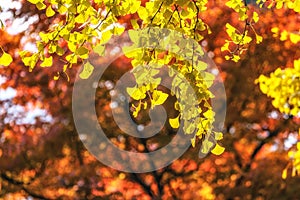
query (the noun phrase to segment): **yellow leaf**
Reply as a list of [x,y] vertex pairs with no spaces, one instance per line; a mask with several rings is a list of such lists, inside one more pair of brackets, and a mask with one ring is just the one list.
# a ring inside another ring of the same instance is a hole
[[208,110],[203,114],[205,118],[206,117],[208,119],[213,119],[215,115],[215,113],[211,110],[210,109]]
[[[300,72],[300,59],[296,60],[294,60],[294,68],[298,71]],[[300,128],[299,130],[299,135],[300,133]]]
[[84,63],[84,67],[82,71],[79,75],[79,76],[81,79],[85,79],[89,78],[92,73],[94,69],[94,66],[88,62],[85,64]]
[[139,42],[140,34],[139,35],[140,32],[136,30],[130,30],[129,29],[128,34],[130,38],[133,43],[138,43]]
[[223,133],[221,132],[214,132],[215,136],[216,141],[217,140],[219,140],[223,139]]
[[114,27],[113,31],[114,35],[120,35],[124,32],[125,28],[124,27],[120,27],[116,26],[118,27]]
[[137,22],[137,19],[133,19],[131,20],[131,24],[133,28],[134,29],[139,29],[140,28]]
[[0,29],[4,30],[5,26],[1,19],[0,20]]
[[198,72],[206,69],[208,65],[206,65],[208,64],[204,62],[199,60],[199,62],[198,60],[195,66],[194,64],[194,67]]
[[261,43],[263,39],[262,36],[256,34],[256,42],[257,44]]
[[253,14],[253,20],[256,24],[258,22],[259,18],[258,13],[254,11]]
[[80,56],[79,57],[83,59],[87,59],[88,57],[88,53],[89,53],[88,49],[84,47],[81,47],[76,50],[76,54]]
[[282,41],[284,41],[288,39],[288,33],[285,29],[281,34],[280,39]]
[[28,0],[30,3],[35,4],[36,4],[42,0]]
[[296,146],[297,146],[297,150],[300,151],[300,142],[298,142]]
[[55,15],[55,11],[53,10],[51,6],[48,6],[46,10],[46,16],[49,17],[53,17],[51,16]]
[[192,147],[195,147],[196,137],[193,137],[191,140]]
[[225,51],[229,50],[229,42],[227,42],[221,47],[221,51]]
[[40,66],[43,67],[51,67],[53,63],[53,58],[51,55],[49,58],[45,58],[41,64]]
[[208,140],[204,140],[202,143],[201,150],[201,152],[205,154],[209,153],[209,151],[213,145],[213,143],[212,142]]
[[300,34],[290,33],[290,39],[292,43],[297,44],[299,41],[300,43]]
[[105,47],[102,45],[98,45],[96,46],[95,46],[93,50],[95,50],[93,51],[99,55],[99,56],[103,56],[105,51]]
[[146,94],[142,92],[139,88],[133,87],[134,88],[127,87],[129,88],[126,88],[127,93],[135,100],[137,100],[144,99],[146,96]]
[[53,78],[55,81],[59,79],[60,78],[60,74],[61,73],[57,72],[57,76],[56,74]]
[[152,106],[159,105],[163,104],[165,102],[169,95],[165,93],[161,92],[163,91],[154,90],[153,93]]
[[294,11],[300,13],[300,0],[295,0],[294,3]]
[[148,12],[146,8],[144,7],[140,7],[137,11],[137,12],[139,16],[143,21],[147,21],[149,14],[148,16]]
[[100,44],[105,44],[109,41],[112,36],[111,30],[107,30],[109,31],[102,32],[101,35],[101,39]]
[[220,155],[224,152],[225,148],[217,144],[216,145],[212,151],[211,152],[216,155]]
[[287,177],[287,168],[285,168],[282,172],[282,179],[286,179]]
[[169,121],[170,126],[175,129],[179,128],[180,125],[179,120],[179,116],[175,117],[177,118],[170,118]]
[[76,64],[77,62],[77,56],[74,54],[69,54],[71,55],[67,55],[66,58],[67,61],[72,64]]
[[13,60],[11,56],[12,55],[8,55],[10,54],[4,52],[0,58],[0,65],[6,66],[10,65]]

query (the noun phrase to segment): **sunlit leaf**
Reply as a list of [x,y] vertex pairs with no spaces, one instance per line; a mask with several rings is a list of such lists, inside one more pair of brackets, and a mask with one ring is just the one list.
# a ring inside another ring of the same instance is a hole
[[79,77],[82,79],[88,79],[91,75],[94,69],[94,66],[89,62],[88,62],[84,64],[82,72],[79,74]]
[[51,67],[53,63],[53,57],[51,56],[49,57],[44,59],[44,60],[41,64],[40,66],[43,67]]
[[6,66],[10,65],[13,60],[11,55],[5,52],[4,52],[0,58],[0,65],[5,66]]
[[99,56],[103,56],[105,52],[105,46],[101,45],[96,45],[98,46],[95,46],[93,50],[95,51],[93,52],[96,52]]
[[55,11],[53,10],[51,6],[48,6],[46,10],[46,16],[49,17],[53,17],[51,16],[55,15]]
[[177,118],[170,118],[169,121],[170,126],[175,129],[179,128],[180,125],[179,120],[179,116],[175,117]]
[[164,103],[168,97],[169,95],[161,91],[155,90],[154,89],[152,99],[151,104],[152,102],[152,107],[154,107],[156,105],[160,105]]
[[212,153],[216,155],[221,155],[224,151],[226,149],[218,144],[215,144],[217,145],[211,150]]

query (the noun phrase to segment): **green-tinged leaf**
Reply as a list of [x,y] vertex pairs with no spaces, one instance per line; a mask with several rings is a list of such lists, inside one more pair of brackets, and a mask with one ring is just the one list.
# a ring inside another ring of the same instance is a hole
[[137,20],[136,19],[132,19],[131,22],[131,26],[132,24],[133,29],[139,29],[140,28],[138,22],[137,24]]
[[0,65],[5,66],[6,66],[10,65],[13,60],[11,56],[12,55],[7,54],[9,53],[4,52],[0,58]]
[[222,140],[223,138],[223,133],[221,132],[214,132],[215,138],[217,140]]
[[202,71],[206,69],[208,65],[206,65],[208,64],[204,62],[199,60],[199,61],[196,62],[196,66],[195,64],[194,67],[197,71]]
[[226,149],[218,144],[216,144],[216,145],[212,150],[211,152],[216,155],[221,155],[224,151]]
[[130,38],[133,43],[138,43],[140,38],[140,36],[139,31],[135,30],[130,30],[129,29],[128,34]]
[[210,149],[212,148],[213,144],[212,142],[208,140],[204,140],[202,143],[201,150],[201,152],[205,154],[209,153]]
[[46,5],[42,2],[38,2],[36,5],[36,7],[40,10],[42,10],[46,8]]
[[175,117],[177,118],[170,118],[169,121],[170,126],[175,129],[179,128],[180,125],[179,120],[179,116]]
[[0,18],[0,29],[4,30],[5,26],[2,20]]
[[84,47],[81,47],[77,49],[75,53],[78,55],[79,55],[79,57],[83,59],[87,59],[88,57],[88,53],[89,53],[88,49]]
[[195,147],[196,139],[196,137],[193,137],[191,140],[192,147]]
[[105,46],[101,45],[98,45],[94,47],[93,51],[99,55],[99,56],[103,56],[105,52]]
[[85,63],[83,67],[84,67],[82,71],[79,75],[80,78],[83,79],[88,79],[91,75],[94,69],[94,67],[90,62],[86,62],[88,63]]

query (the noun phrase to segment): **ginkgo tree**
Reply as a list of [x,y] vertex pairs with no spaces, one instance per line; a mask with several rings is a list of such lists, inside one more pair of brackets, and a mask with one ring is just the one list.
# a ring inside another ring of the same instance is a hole
[[[32,71],[36,66],[45,67],[53,67],[53,56],[59,56],[64,64],[62,69],[57,72],[53,79],[58,80],[62,74],[68,75],[67,71],[77,64],[84,63],[84,68],[80,76],[84,80],[91,75],[94,67],[88,60],[90,52],[95,52],[100,56],[105,56],[105,50],[111,38],[120,35],[126,30],[130,30],[129,35],[133,45],[132,47],[150,32],[152,27],[177,31],[199,43],[204,39],[203,33],[210,33],[210,28],[200,17],[207,9],[207,0],[193,0],[189,1],[181,0],[154,0],[150,1],[128,0],[123,1],[117,0],[27,0],[31,3],[35,4],[38,9],[45,12],[47,18],[56,19],[46,32],[39,32],[40,39],[36,42],[37,52],[32,53],[25,51],[19,53],[25,65]],[[124,50],[127,57],[131,59],[132,68],[135,68],[140,65],[159,63],[170,65],[170,76],[174,78],[172,85],[175,91],[183,92],[180,82],[180,77],[173,75],[172,70],[178,71],[183,77],[187,78],[196,92],[198,102],[190,102],[188,96],[173,94],[179,99],[173,106],[180,114],[176,117],[169,120],[170,125],[175,129],[179,127],[179,121],[184,121],[184,133],[196,135],[191,141],[193,147],[198,139],[202,140],[203,154],[211,151],[216,154],[222,154],[224,148],[209,141],[210,137],[217,141],[222,139],[222,133],[213,131],[213,125],[215,114],[209,101],[213,96],[209,90],[214,75],[205,71],[206,65],[196,59],[194,64],[194,51],[203,56],[203,51],[193,44],[181,44],[176,41],[169,40],[175,52],[169,52],[165,50],[156,49],[155,45],[150,48],[146,48],[127,53],[128,49]],[[225,25],[228,38],[220,50],[229,53],[224,57],[237,63],[250,43],[254,41],[258,44],[262,41],[262,37],[255,30],[255,25],[259,20],[258,12],[249,8],[247,1],[237,0],[227,0],[226,5],[237,13],[238,18],[244,26],[242,30],[228,23]],[[278,91],[274,88],[268,89],[274,81],[262,76],[258,79],[263,92],[275,98],[273,104],[283,112],[296,115],[299,111],[298,84],[299,80],[292,74],[298,73],[298,61],[295,61],[295,69],[288,69],[284,71],[278,69],[271,77],[276,79],[276,85],[285,88],[292,83],[295,87]],[[158,89],[161,80],[155,79],[158,69],[139,68],[139,70],[133,71],[136,79],[136,87],[126,89],[130,96],[139,103],[134,109],[133,115],[137,116],[145,102],[147,96],[151,97],[151,108],[164,103],[169,95]],[[299,12],[300,0],[277,0],[273,1],[257,0],[257,4],[260,8],[279,9],[283,7]],[[2,50],[0,65],[8,66],[12,61],[11,56]],[[290,33],[291,40],[298,43],[299,33]],[[130,24],[122,23],[121,18],[131,14]],[[151,34],[159,42],[158,30]],[[188,62],[183,57],[192,56],[192,62]],[[182,46],[189,51],[181,52]],[[147,30],[141,34],[140,30]]]

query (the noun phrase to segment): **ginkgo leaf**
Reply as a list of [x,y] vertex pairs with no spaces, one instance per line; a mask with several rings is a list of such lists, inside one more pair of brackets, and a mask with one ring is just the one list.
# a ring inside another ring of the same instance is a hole
[[299,41],[300,43],[300,34],[290,33],[290,39],[292,43],[297,44]]
[[12,55],[7,54],[9,53],[4,52],[0,58],[0,65],[5,66],[6,66],[10,65],[13,60],[11,56]]
[[252,18],[255,23],[257,23],[259,19],[258,13],[254,11],[253,13],[253,17]]
[[131,24],[134,30],[135,29],[139,29],[140,28],[138,22],[137,24],[137,19],[133,19],[131,20]]
[[41,64],[40,66],[43,67],[51,67],[53,63],[53,57],[51,56],[49,57],[44,59],[44,60]]
[[57,72],[57,76],[56,74],[53,78],[53,80],[57,81],[55,80],[58,80],[60,78],[60,74],[61,73]]
[[223,133],[221,132],[214,132],[215,138],[216,140],[220,140],[223,139]]
[[93,51],[99,55],[99,56],[103,56],[105,51],[105,46],[101,45],[96,45],[98,46],[95,46],[93,50],[95,50]]
[[46,16],[49,17],[53,17],[51,16],[55,15],[55,11],[53,10],[51,6],[48,6],[46,10]]
[[128,34],[132,42],[137,43],[139,42],[140,34],[139,36],[139,31],[135,30],[130,30],[129,29]]
[[28,0],[30,3],[35,4],[36,4],[42,0]]
[[209,151],[213,145],[213,143],[212,142],[208,140],[204,140],[202,143],[201,150],[201,152],[205,154],[209,153]]
[[195,66],[194,64],[194,68],[198,71],[201,71],[206,69],[207,67],[207,63],[204,62],[199,60],[199,62],[198,60]]
[[127,87],[126,90],[127,92],[130,96],[131,97],[135,100],[145,99],[144,98],[146,97],[146,94],[142,92],[139,88],[135,87],[131,88],[132,87]]
[[89,53],[88,49],[84,47],[81,47],[76,50],[76,54],[80,56],[79,57],[83,59],[87,59],[88,57],[88,53]]
[[90,62],[86,62],[88,63],[85,63],[83,67],[84,67],[82,71],[79,75],[80,78],[83,79],[88,79],[91,75],[94,69],[94,67]]
[[179,120],[179,116],[175,117],[177,118],[169,118],[169,123],[171,127],[175,129],[179,128],[180,125]]
[[155,90],[153,92],[152,99],[151,104],[152,102],[152,107],[154,107],[156,105],[160,105],[164,103],[168,97],[169,95],[161,91]]
[[40,10],[42,10],[46,8],[46,5],[42,2],[38,2],[37,4],[36,2],[36,7]]
[[105,44],[111,39],[112,35],[111,30],[107,30],[109,31],[102,32],[101,35],[101,39],[100,44]]
[[256,34],[256,43],[258,44],[262,42],[263,38],[262,36]]
[[212,150],[211,152],[216,155],[221,155],[224,151],[226,149],[218,144],[216,144],[216,145]]
[[67,55],[66,58],[67,61],[72,64],[76,64],[77,62],[77,56],[74,54],[69,54],[71,55]]

